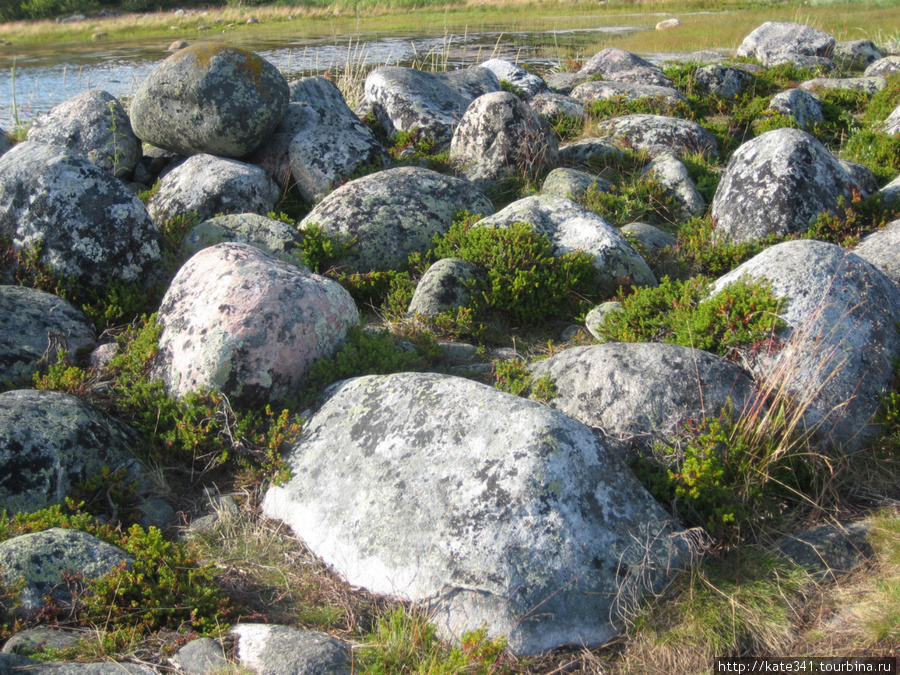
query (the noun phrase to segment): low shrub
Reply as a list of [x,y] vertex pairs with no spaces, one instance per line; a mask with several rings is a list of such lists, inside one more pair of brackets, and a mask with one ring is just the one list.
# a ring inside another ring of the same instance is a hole
[[890,136],[883,132],[870,129],[861,129],[849,137],[843,148],[841,155],[845,159],[860,163],[872,170],[880,184],[885,184],[896,178],[900,172],[900,135]]
[[596,213],[613,225],[618,227],[636,221],[647,221],[655,224],[672,225],[678,222],[680,206],[667,190],[654,179],[633,174],[630,179],[619,185],[613,185],[610,191],[600,189],[595,185],[590,186],[577,201],[586,208]]
[[546,402],[555,397],[557,393],[555,385],[550,375],[539,378],[534,378],[525,362],[520,360],[512,360],[510,361],[494,361],[492,370],[495,388],[517,396],[530,397],[536,400]]
[[858,190],[854,190],[850,200],[840,195],[836,212],[825,211],[820,214],[803,236],[807,238],[822,240],[849,248],[854,247],[862,237],[871,232],[883,228],[900,214],[900,206],[886,207],[881,196],[876,194],[864,199]]

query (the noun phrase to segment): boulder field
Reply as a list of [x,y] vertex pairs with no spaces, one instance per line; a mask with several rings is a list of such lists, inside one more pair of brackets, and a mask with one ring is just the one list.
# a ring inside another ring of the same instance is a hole
[[[654,261],[675,245],[671,234],[643,221],[619,227],[578,203],[586,193],[618,194],[602,168],[620,163],[626,150],[648,153],[643,175],[659,183],[680,220],[710,214],[723,241],[745,246],[770,235],[805,235],[818,215],[880,188],[867,168],[841,161],[809,132],[824,120],[816,91],[825,86],[868,87],[900,67],[870,44],[842,43],[806,25],[768,22],[749,34],[736,52],[763,64],[715,63],[696,70],[697,86],[732,99],[764,68],[784,63],[827,70],[866,68],[868,83],[833,81],[783,91],[771,98],[772,111],[792,119],[791,127],[759,133],[732,152],[711,201],[690,176],[691,157],[717,158],[725,148],[698,122],[672,116],[687,99],[659,67],[621,49],[604,49],[577,71],[540,77],[499,59],[444,74],[392,66],[372,69],[364,84],[368,125],[351,110],[334,84],[319,76],[288,83],[276,68],[252,52],[218,43],[188,45],[158,65],[137,90],[128,110],[104,91],[73,98],[37,120],[24,141],[11,146],[0,129],[0,239],[60,275],[99,291],[112,282],[138,284],[158,281],[169,219],[195,217],[199,223],[177,247],[184,260],[158,307],[159,342],[148,376],[176,398],[212,388],[241,411],[289,402],[308,385],[313,364],[336,353],[360,322],[360,308],[338,281],[310,270],[297,255],[313,232],[356,243],[333,262],[336,270],[364,275],[404,269],[410,254],[424,254],[462,210],[485,217],[472,227],[502,229],[524,221],[550,240],[554,256],[584,251],[606,287],[657,287]],[[421,606],[449,641],[483,626],[520,656],[606,643],[623,630],[622,612],[662,588],[691,561],[690,533],[639,482],[628,461],[652,459],[658,442],[677,448],[693,420],[764,404],[775,389],[806,403],[804,422],[835,453],[859,450],[876,431],[872,420],[900,357],[900,220],[846,248],[802,237],[771,246],[711,283],[711,295],[740,280],[767,280],[782,303],[778,351],[762,351],[743,362],[671,344],[579,342],[527,367],[535,378],[551,378],[556,390],[546,405],[450,373],[368,375],[334,384],[308,412],[303,435],[285,454],[292,478],[264,491],[261,511],[289,526],[315,554],[353,586]],[[62,503],[74,484],[111,467],[135,476],[145,503],[154,500],[148,470],[133,457],[142,437],[126,423],[66,394],[30,388],[49,353],[65,353],[73,363],[86,358],[101,340],[86,314],[58,296],[28,287],[0,269],[0,510],[25,511]],[[78,532],[52,529],[0,542],[2,581],[24,588],[22,611],[37,612],[69,567],[97,576],[131,559],[125,552]],[[284,672],[286,658],[295,672],[352,672],[351,646],[333,637],[287,626],[242,623],[231,629],[241,664],[257,672]],[[481,270],[467,261],[446,257],[425,272],[409,307],[410,320],[466,305]],[[605,101],[652,101],[656,114],[624,114],[599,123],[590,137],[562,145],[549,125],[563,116],[584,120],[586,106]],[[398,162],[378,140],[407,133],[446,153],[447,171]],[[311,207],[296,228],[272,217],[282,196],[290,192]],[[507,202],[498,198],[509,179],[544,179],[542,193]],[[215,646],[196,640],[173,661],[215,660]],[[14,673],[34,666],[26,657],[2,654],[0,671]],[[588,315],[586,333],[617,305],[607,303]],[[900,198],[899,178],[880,189],[885,202]],[[885,134],[900,131],[900,107],[885,120]],[[145,204],[135,195],[158,181]]]

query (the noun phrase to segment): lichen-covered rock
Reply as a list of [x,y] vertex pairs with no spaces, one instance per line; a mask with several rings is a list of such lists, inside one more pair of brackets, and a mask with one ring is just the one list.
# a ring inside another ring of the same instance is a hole
[[832,58],[836,65],[843,70],[864,70],[873,63],[884,56],[875,44],[870,40],[861,39],[837,43],[832,54]]
[[873,171],[868,167],[862,164],[843,159],[839,159],[840,163],[848,173],[852,180],[852,184],[857,185],[863,197],[872,195],[879,190],[879,182]]
[[885,205],[893,205],[900,201],[900,174],[898,177],[879,190],[878,193],[882,198]]
[[584,106],[580,101],[569,96],[553,93],[543,93],[535,96],[528,101],[529,105],[536,114],[546,120],[551,121],[564,116],[582,120],[585,116]]
[[868,66],[864,72],[864,77],[873,77],[877,76],[888,77],[900,72],[900,56],[892,55],[879,59]]
[[527,71],[523,68],[512,63],[498,58],[492,58],[479,65],[493,72],[500,82],[507,82],[520,92],[522,100],[528,101],[536,95],[549,92],[549,87],[543,79],[536,75]]
[[597,340],[602,340],[603,337],[598,328],[605,319],[608,314],[616,311],[620,311],[622,307],[622,303],[617,301],[608,301],[600,304],[589,311],[585,318],[585,326],[590,334]]
[[551,196],[567,198],[577,201],[590,189],[600,192],[610,192],[613,185],[605,179],[580,170],[565,168],[557,168],[550,172],[545,179],[541,189],[541,194]]
[[661,69],[636,55],[618,48],[607,48],[596,54],[578,71],[578,75],[586,78],[595,75],[602,75],[604,79],[620,82],[671,87],[673,82],[664,75]]
[[892,136],[900,134],[900,105],[884,120],[883,129],[886,134]]
[[620,149],[606,139],[598,138],[587,138],[564,145],[559,150],[559,162],[567,166],[586,167],[600,163],[615,163],[623,159],[624,155]]
[[622,139],[630,144],[635,150],[646,150],[652,157],[668,152],[678,155],[698,153],[710,156],[718,156],[718,144],[713,134],[697,123],[687,120],[656,115],[634,114],[617,117],[598,124],[598,133],[614,139]]
[[184,155],[207,153],[223,157],[240,158],[255,150],[274,130],[284,115],[289,101],[288,85],[279,71],[271,64],[250,51],[220,43],[200,42],[174,53],[152,71],[135,92],[130,110],[134,131],[139,138],[156,146]]
[[666,193],[670,196],[680,205],[679,216],[684,220],[703,215],[706,210],[706,204],[703,198],[699,193],[685,165],[674,155],[670,153],[665,153],[658,156],[644,168],[644,175],[649,176],[665,189]]
[[708,65],[697,69],[694,74],[694,81],[709,92],[727,99],[733,99],[754,80],[754,76],[746,70],[738,67],[722,65]]
[[832,55],[836,42],[832,36],[806,25],[790,22],[766,22],[746,36],[736,51],[736,56],[756,58],[766,66],[775,65],[771,62],[777,57],[790,57],[797,55],[813,56],[829,59]]
[[4,382],[13,386],[29,386],[39,360],[46,356],[53,363],[60,349],[65,351],[71,361],[75,362],[93,348],[96,341],[94,327],[84,314],[66,301],[54,295],[26,287],[0,284],[0,316],[4,317],[0,329],[0,390],[4,389]]
[[356,117],[347,104],[339,88],[335,83],[323,76],[313,76],[296,79],[289,82],[289,97],[291,102],[308,103],[335,112],[340,112],[349,116]]
[[127,282],[143,281],[160,257],[160,235],[141,201],[110,173],[92,164],[82,156],[65,149],[25,141],[0,157],[0,235],[10,240],[16,248],[40,248],[39,261],[48,265],[63,276],[70,276],[93,287],[105,287],[109,278]]
[[835,245],[813,240],[796,240],[770,247],[718,280],[713,289],[714,293],[742,278],[767,278],[775,296],[787,298],[781,317],[788,325],[778,334],[785,347],[772,353],[761,353],[749,366],[762,387],[784,392],[803,410],[806,427],[817,429],[826,442],[850,451],[860,448],[878,429],[870,421],[880,404],[879,396],[891,388],[893,380],[892,364],[900,355],[900,338],[896,326],[900,310],[900,289],[871,264]]
[[132,663],[116,662],[84,663],[78,662],[43,661],[36,660],[15,654],[6,654],[0,653],[0,675],[155,675],[155,671],[147,666],[143,666]]
[[460,259],[445,258],[437,261],[428,268],[418,283],[407,311],[407,316],[433,316],[446,311],[466,306],[471,301],[471,291],[467,285],[479,273],[475,264]]
[[719,230],[734,241],[742,242],[764,237],[769,234],[781,235],[806,231],[819,214],[826,210],[836,212],[839,197],[850,198],[853,180],[839,162],[818,140],[800,130],[785,128],[765,133],[740,146],[731,159],[716,191],[709,214],[717,220]]
[[168,219],[193,213],[202,221],[222,214],[237,213],[253,213],[264,216],[272,211],[280,193],[276,184],[260,167],[207,154],[199,154],[191,157],[164,177],[146,206],[154,222],[161,223]]
[[477,222],[477,227],[508,227],[515,223],[523,222],[532,225],[537,233],[547,236],[553,245],[555,256],[574,251],[582,251],[591,256],[600,276],[600,283],[618,287],[625,279],[638,286],[656,286],[656,279],[646,262],[617,230],[600,216],[569,199],[542,195],[529,197],[514,202],[496,214]]
[[767,62],[767,67],[774,67],[786,64],[790,64],[798,68],[802,68],[809,69],[814,71],[819,70],[826,72],[835,72],[836,68],[830,59],[822,57],[799,54],[784,54],[772,57]]
[[479,187],[486,188],[508,176],[531,176],[558,164],[558,149],[556,137],[545,121],[538,117],[528,105],[513,94],[501,91],[480,96],[468,107],[453,134],[450,147],[450,157],[462,175]]
[[94,164],[123,178],[131,174],[142,155],[141,145],[131,128],[130,120],[120,102],[113,95],[101,90],[90,90],[61,103],[45,114],[35,119],[27,134],[28,140],[66,148],[86,157]]
[[798,86],[805,91],[813,91],[833,89],[844,89],[854,91],[859,91],[869,95],[870,97],[887,86],[887,80],[883,77],[826,78],[820,77],[801,82]]
[[98,578],[112,572],[116,566],[133,558],[126,552],[91,535],[74,529],[52,528],[41,532],[22,535],[0,542],[0,577],[8,588],[17,583],[24,583],[21,593],[19,612],[27,616],[38,612],[44,605],[44,596],[52,597],[64,606],[73,604],[73,598],[64,583],[64,573],[73,570],[78,571],[85,580]]
[[500,91],[499,81],[494,73],[487,69],[478,67],[441,73],[425,72],[403,67],[386,66],[377,68],[368,75],[365,82],[365,95],[384,130],[391,136],[401,131],[416,129],[439,148],[449,144],[456,126],[471,102],[483,94]]
[[168,391],[177,396],[204,388],[215,389],[228,396],[234,405],[245,407],[283,400],[292,395],[306,382],[309,367],[318,359],[333,355],[344,340],[348,329],[359,323],[358,311],[350,295],[337,283],[275,259],[246,244],[222,243],[199,252],[180,269],[163,299],[158,318],[163,327],[151,374],[154,379],[161,380]]
[[789,89],[775,95],[770,101],[769,108],[793,117],[797,124],[804,129],[810,129],[815,125],[824,122],[823,104],[817,95],[800,89]]
[[257,675],[351,675],[353,671],[350,647],[347,643],[324,633],[280,625],[256,624],[238,624],[230,630],[236,638],[236,655],[239,663]]
[[873,524],[870,519],[851,523],[824,524],[800,533],[783,537],[776,545],[777,551],[796,565],[801,566],[820,579],[831,581],[849,572],[875,554],[869,539]]
[[0,130],[0,157],[12,147],[12,146],[6,133],[1,127]]
[[700,421],[708,416],[716,418],[728,404],[737,414],[756,400],[753,382],[740,367],[710,353],[677,345],[654,343],[610,343],[569,349],[533,364],[529,369],[535,378],[549,376],[556,386],[556,394],[549,405],[586,425],[601,430],[606,443],[624,455],[650,457],[655,441],[676,446],[686,436],[685,425],[689,420]]
[[604,81],[591,81],[580,84],[571,91],[570,96],[580,101],[585,105],[601,100],[615,99],[629,102],[644,99],[652,99],[655,107],[662,115],[679,103],[686,103],[687,99],[682,93],[671,87],[655,85],[629,83],[603,80]]
[[408,373],[362,377],[339,384],[305,426],[303,437],[287,455],[292,480],[267,492],[263,505],[264,514],[287,522],[312,550],[356,586],[422,603],[443,636],[458,638],[462,632],[486,625],[489,636],[506,634],[509,648],[514,654],[534,654],[565,645],[588,646],[605,642],[621,628],[613,610],[619,600],[627,605],[648,588],[658,586],[682,558],[668,517],[617,457],[601,445],[589,428],[547,407],[465,379],[435,374]]
[[577,72],[560,72],[558,73],[551,73],[545,76],[544,80],[553,92],[563,95],[568,95],[574,87],[581,83],[590,79],[590,75],[583,75]]
[[278,259],[305,268],[299,255],[304,240],[295,228],[283,222],[274,220],[257,214],[244,213],[216,217],[202,222],[195,226],[182,242],[181,251],[186,259],[206,247],[225,242],[235,242],[249,244]]
[[210,673],[219,672],[229,667],[232,663],[226,658],[224,647],[219,640],[211,638],[197,638],[189,642],[182,647],[172,656],[171,661],[179,670],[187,675],[206,675]]
[[853,250],[854,253],[876,267],[896,284],[900,288],[900,218],[886,225],[884,229],[877,230],[865,236]]
[[474,214],[489,214],[494,211],[489,199],[471,182],[418,167],[400,167],[368,175],[345,184],[323,199],[300,223],[301,231],[311,224],[317,224],[332,236],[347,240],[356,237],[356,250],[335,263],[347,266],[349,270],[363,272],[394,270],[406,266],[409,253],[416,251],[423,253],[429,249],[435,236],[447,232],[456,214],[462,209]]
[[[1,651],[8,654],[17,654],[25,656],[40,651],[46,651],[50,649],[64,649],[74,647],[81,643],[86,638],[85,634],[78,631],[67,630],[42,626],[19,631],[12,635],[4,644]],[[1,665],[0,672],[4,672]]]
[[62,504],[75,484],[100,475],[104,466],[114,471],[124,467],[136,479],[139,470],[130,450],[140,447],[141,439],[133,430],[73,396],[56,392],[37,390],[15,390],[0,394],[0,509],[13,513],[20,511],[30,512],[58,504]]
[[650,224],[641,222],[633,222],[622,227],[620,231],[631,238],[635,239],[650,253],[657,253],[667,248],[674,248],[677,244],[677,239],[672,235]]

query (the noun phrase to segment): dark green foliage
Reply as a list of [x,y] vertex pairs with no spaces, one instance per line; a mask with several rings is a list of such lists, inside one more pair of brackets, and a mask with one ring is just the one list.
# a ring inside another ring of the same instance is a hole
[[302,230],[303,238],[302,250],[299,255],[303,263],[307,265],[313,272],[324,273],[330,269],[341,259],[352,253],[356,245],[356,238],[342,239],[332,236],[323,228],[317,224],[311,223]]
[[696,155],[684,155],[679,158],[685,166],[697,190],[703,197],[707,204],[711,203],[714,197],[722,175],[721,170],[710,163],[705,155],[698,154]]
[[519,360],[511,360],[509,361],[494,361],[493,366],[493,375],[495,388],[517,396],[528,397],[541,401],[548,401],[556,396],[557,392],[552,379],[548,376],[535,379],[531,373],[526,362]]
[[846,159],[863,164],[873,171],[880,184],[884,184],[890,182],[900,174],[900,135],[890,136],[883,132],[870,129],[861,129],[851,136],[844,147],[842,155]]
[[500,86],[501,90],[506,92],[511,93],[523,100],[528,97],[524,91],[517,87],[512,83],[506,80],[500,80]]
[[573,117],[565,115],[560,115],[547,119],[548,123],[560,142],[568,142],[576,139],[582,134],[585,124],[585,119],[582,117]]
[[662,342],[694,347],[729,357],[735,349],[769,339],[783,325],[778,316],[782,302],[773,297],[770,284],[763,282],[732,284],[711,298],[707,297],[710,285],[706,278],[696,277],[685,281],[675,281],[664,277],[657,288],[636,288],[620,297],[621,309],[608,315],[596,329],[605,341],[622,342]]
[[900,74],[892,74],[886,78],[888,83],[886,87],[872,96],[863,114],[863,120],[873,126],[877,126],[884,122],[887,118],[900,104]]
[[577,201],[586,208],[596,213],[615,226],[620,226],[637,221],[645,221],[660,225],[673,225],[679,221],[678,213],[680,206],[664,187],[650,177],[643,177],[635,173],[630,180],[618,185],[613,185],[609,192],[599,189],[594,185],[587,189]]
[[606,99],[595,100],[585,106],[586,115],[595,120],[603,120],[630,114],[652,114],[657,115],[664,111],[666,115],[674,117],[689,118],[693,115],[689,105],[681,101],[676,101],[664,96],[658,96],[642,97],[635,100],[629,100],[624,94]]
[[848,202],[842,195],[838,199],[837,213],[825,211],[820,214],[804,235],[805,238],[816,239],[833,243],[849,248],[854,247],[862,237],[871,232],[883,228],[900,214],[900,205],[892,207],[885,207],[881,196],[877,193],[869,198],[863,198],[857,189]]

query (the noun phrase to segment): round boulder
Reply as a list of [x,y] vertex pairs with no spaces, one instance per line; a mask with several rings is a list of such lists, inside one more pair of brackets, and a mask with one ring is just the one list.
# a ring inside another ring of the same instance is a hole
[[161,256],[159,231],[151,220],[142,202],[120,181],[82,156],[65,149],[32,142],[23,142],[0,158],[0,236],[10,239],[16,248],[40,248],[39,260],[64,276],[71,276],[86,284],[96,287],[105,287],[110,277],[124,282],[137,282],[145,279]]
[[686,103],[687,99],[682,93],[672,87],[601,80],[582,83],[573,89],[570,96],[580,101],[586,106],[596,101],[614,99],[629,102],[637,101],[643,99],[653,99],[654,108],[663,113],[671,109],[678,103]]
[[274,66],[250,51],[220,43],[200,42],[174,53],[153,70],[135,92],[130,111],[135,134],[142,140],[181,155],[207,153],[229,158],[241,158],[256,149],[274,130],[284,115],[289,101],[288,83]]
[[767,66],[774,65],[773,61],[778,57],[789,57],[796,55],[831,58],[836,42],[832,36],[806,25],[790,22],[766,22],[746,36],[736,51],[736,56],[756,58]]
[[695,82],[711,93],[727,99],[733,99],[753,81],[754,76],[746,70],[730,66],[712,64],[697,69],[694,74]]
[[865,236],[853,250],[854,253],[879,269],[900,288],[900,219],[891,222],[883,229],[877,230]]
[[670,153],[665,153],[659,155],[643,169],[643,174],[655,180],[665,190],[667,195],[673,199],[680,205],[679,216],[685,220],[703,215],[706,210],[706,202],[697,190],[686,166],[674,155]]
[[824,106],[817,95],[800,89],[789,89],[775,95],[770,101],[769,109],[791,116],[802,129],[809,129],[815,125],[824,122]]
[[352,271],[367,272],[399,269],[407,264],[409,254],[415,251],[423,253],[429,249],[435,236],[447,232],[456,214],[463,209],[473,214],[489,214],[494,211],[490,200],[471,182],[418,167],[400,167],[368,175],[345,184],[324,198],[300,223],[301,231],[311,224],[317,224],[330,235],[345,240],[356,238],[356,249],[337,262]]
[[598,134],[627,141],[635,150],[646,150],[652,157],[669,151],[677,155],[699,153],[718,157],[718,144],[713,134],[697,123],[687,120],[656,115],[642,114],[633,114],[614,118],[601,123],[598,127]]
[[536,114],[546,120],[551,120],[558,119],[564,116],[579,119],[585,119],[585,114],[584,105],[578,100],[569,96],[553,93],[543,93],[535,96],[528,101],[529,105]]
[[506,82],[516,89],[522,100],[527,101],[539,94],[549,92],[549,88],[542,78],[510,62],[497,58],[492,58],[479,65],[493,72],[501,83]]
[[850,198],[855,182],[835,157],[815,138],[800,130],[784,128],[765,133],[740,146],[728,164],[715,194],[710,213],[717,221],[717,228],[733,241],[742,242],[764,237],[769,234],[780,235],[805,232],[822,211],[836,212],[839,197]]
[[73,486],[101,474],[105,466],[114,471],[124,467],[137,476],[136,464],[130,450],[141,446],[142,440],[133,430],[71,395],[43,390],[16,390],[0,394],[0,510],[29,512],[63,503]]
[[557,168],[549,173],[542,184],[541,194],[546,195],[571,199],[577,201],[581,199],[587,191],[592,189],[598,192],[609,192],[612,188],[611,183],[603,178],[580,170],[565,168]]
[[640,57],[634,54],[618,48],[607,48],[596,54],[578,71],[578,75],[585,78],[596,75],[600,75],[607,80],[668,87],[672,86],[672,81],[666,77],[661,69]]
[[888,77],[900,73],[900,56],[896,55],[892,55],[876,60],[864,70],[864,76],[869,77],[873,77],[877,76]]
[[239,663],[252,672],[266,675],[353,675],[350,645],[332,636],[319,632],[280,625],[260,624],[239,624],[230,629],[236,640],[236,655]]
[[249,244],[278,259],[302,267],[304,266],[298,254],[302,248],[303,239],[297,230],[286,223],[252,213],[243,213],[216,217],[202,222],[192,229],[182,242],[181,253],[186,257],[190,257],[204,248],[225,242],[235,242]]
[[161,304],[158,320],[163,327],[151,375],[154,379],[161,380],[168,391],[177,397],[204,388],[215,389],[228,396],[233,404],[245,408],[282,400],[296,393],[306,381],[309,367],[320,358],[333,355],[345,339],[348,329],[359,324],[358,311],[350,295],[337,283],[275,259],[247,244],[223,243],[202,250],[185,263],[173,280]]
[[873,63],[884,56],[875,44],[870,40],[861,39],[837,43],[834,48],[833,59],[836,65],[843,70],[864,70]]
[[565,645],[584,647],[603,643],[622,629],[614,610],[636,601],[646,592],[666,582],[668,571],[679,568],[683,552],[669,517],[615,454],[602,446],[588,427],[550,408],[462,378],[426,373],[405,373],[386,376],[366,376],[340,383],[305,426],[303,436],[286,455],[293,476],[286,484],[268,489],[262,506],[265,515],[287,522],[317,556],[336,568],[350,584],[420,603],[443,636],[458,640],[462,633],[485,625],[489,636],[505,635],[512,654],[536,654]]
[[471,301],[471,291],[466,283],[474,279],[478,269],[474,264],[460,259],[445,258],[437,261],[428,268],[417,285],[407,312],[407,316],[434,316],[442,312],[466,306]]
[[54,295],[30,288],[10,285],[0,285],[0,316],[4,317],[0,328],[0,389],[5,382],[16,386],[30,386],[33,373],[37,372],[38,362],[46,356],[54,363],[59,350],[64,351],[73,363],[94,347],[96,340],[94,327],[84,314],[66,301]]
[[129,119],[120,102],[113,95],[101,90],[91,90],[78,95],[60,104],[47,113],[37,118],[29,129],[27,135],[28,140],[66,148],[87,157],[90,162],[113,173],[119,177],[127,177],[132,173],[142,155],[141,144],[132,130]]

